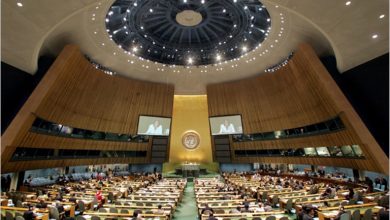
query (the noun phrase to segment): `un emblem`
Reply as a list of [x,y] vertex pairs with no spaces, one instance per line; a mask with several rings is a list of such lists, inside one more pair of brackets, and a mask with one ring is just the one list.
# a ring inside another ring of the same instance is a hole
[[200,142],[200,138],[198,133],[194,131],[188,131],[184,133],[182,137],[182,143],[184,146],[186,148],[190,150],[196,149],[198,146]]

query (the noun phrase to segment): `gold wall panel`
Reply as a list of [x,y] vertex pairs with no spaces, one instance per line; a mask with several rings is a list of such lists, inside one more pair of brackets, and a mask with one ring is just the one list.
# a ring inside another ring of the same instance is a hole
[[[207,95],[175,95],[174,97],[172,118],[170,148],[169,164],[164,164],[164,171],[169,171],[185,162],[194,162],[202,164],[201,167],[207,167],[207,169],[215,170],[215,166],[211,165],[212,161],[212,152],[210,131],[208,117],[208,112]],[[185,148],[182,142],[182,136],[188,131],[194,131],[199,134],[200,140],[199,146],[197,148],[190,150]]]

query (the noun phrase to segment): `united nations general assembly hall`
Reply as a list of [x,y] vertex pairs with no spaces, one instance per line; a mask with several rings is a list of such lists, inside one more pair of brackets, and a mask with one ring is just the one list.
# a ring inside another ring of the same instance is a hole
[[1,220],[120,220],[125,219],[198,220],[389,220],[389,1],[327,0],[36,0],[2,0],[1,5]]

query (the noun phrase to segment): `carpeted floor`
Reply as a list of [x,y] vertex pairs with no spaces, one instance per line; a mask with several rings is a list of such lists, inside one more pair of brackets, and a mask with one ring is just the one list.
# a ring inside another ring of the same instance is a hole
[[198,216],[196,204],[194,189],[194,183],[192,182],[187,182],[186,189],[185,187],[183,198],[181,202],[179,204],[174,214],[173,220],[197,220]]

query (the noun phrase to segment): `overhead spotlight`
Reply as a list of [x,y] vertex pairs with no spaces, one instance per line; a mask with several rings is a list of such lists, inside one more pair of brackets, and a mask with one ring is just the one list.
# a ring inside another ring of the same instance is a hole
[[347,6],[349,6],[351,3],[351,1],[348,1],[344,4]]
[[201,0],[201,4],[204,4],[205,2],[205,0]]
[[234,3],[238,2],[236,1],[238,0],[233,0]]
[[216,60],[219,61],[223,58],[220,57],[222,56],[218,54],[216,56]]
[[153,13],[153,9],[151,8],[149,9],[150,13]]
[[109,22],[109,19],[107,18],[104,20],[107,22]]
[[134,53],[138,51],[138,47],[134,46],[132,49],[132,50]]
[[187,3],[187,0],[183,0],[184,3]]
[[23,4],[21,2],[17,2],[17,6],[19,7],[23,7]]
[[110,16],[115,12],[111,11],[107,14]]
[[189,57],[187,61],[188,64],[193,64],[193,60],[192,57]]
[[221,12],[226,13],[226,9],[222,9],[224,10]]
[[383,19],[385,16],[385,14],[383,14],[379,16],[379,19]]
[[372,36],[373,40],[374,39],[378,38],[378,36],[379,35],[375,34],[373,35]]

